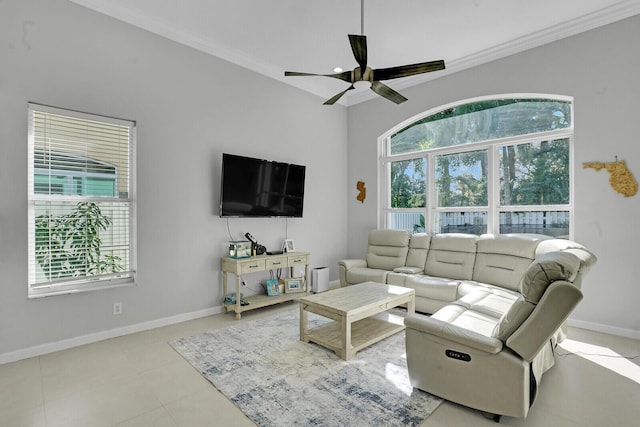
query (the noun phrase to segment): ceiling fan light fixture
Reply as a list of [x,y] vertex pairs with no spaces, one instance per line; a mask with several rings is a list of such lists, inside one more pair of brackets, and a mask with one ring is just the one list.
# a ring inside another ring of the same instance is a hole
[[323,105],[334,105],[343,95],[357,87],[365,85],[377,94],[397,104],[407,101],[405,97],[380,81],[406,77],[445,69],[444,60],[440,60],[392,67],[379,69],[372,69],[367,66],[367,41],[364,32],[364,0],[361,0],[361,35],[348,34],[349,41],[353,54],[358,66],[351,71],[345,71],[340,67],[333,68],[334,74],[316,74],[300,72],[285,71],[284,76],[323,76],[341,80],[350,84],[350,86],[326,101]]
[[353,85],[356,89],[365,88],[369,89],[371,86],[371,82],[366,80],[360,80],[355,82],[354,81]]

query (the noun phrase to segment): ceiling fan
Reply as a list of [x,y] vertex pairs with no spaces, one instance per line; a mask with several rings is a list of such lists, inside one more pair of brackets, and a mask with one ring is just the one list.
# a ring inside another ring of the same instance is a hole
[[366,36],[364,36],[364,0],[361,0],[361,35],[348,34],[353,54],[359,66],[350,71],[339,72],[332,74],[319,74],[285,71],[284,76],[323,76],[338,79],[351,84],[348,88],[324,102],[324,105],[334,105],[347,91],[355,89],[354,83],[361,81],[367,81],[371,83],[371,90],[383,97],[397,104],[407,101],[405,97],[390,87],[381,82],[381,80],[388,80],[426,73],[445,69],[445,65],[444,60],[439,60],[387,68],[373,69],[367,65],[367,47]]

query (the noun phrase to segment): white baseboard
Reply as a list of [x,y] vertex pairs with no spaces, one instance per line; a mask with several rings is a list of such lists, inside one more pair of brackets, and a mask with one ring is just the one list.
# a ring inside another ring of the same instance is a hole
[[640,331],[630,329],[615,327],[607,325],[597,323],[578,320],[572,319],[568,319],[568,324],[569,326],[592,331],[604,333],[612,335],[640,340]]
[[[223,313],[222,306],[211,308],[177,315],[145,322],[105,331],[98,332],[81,336],[0,354],[0,365],[46,354],[117,337],[170,325],[212,315]],[[640,331],[610,326],[592,322],[568,319],[569,326],[618,336],[640,340]],[[339,281],[330,281],[330,287],[339,286]]]
[[179,323],[207,316],[218,314],[223,312],[222,306],[215,307],[196,311],[140,323],[114,329],[89,334],[50,343],[35,346],[6,353],[0,354],[0,365],[20,360],[38,356],[75,347],[130,334]]

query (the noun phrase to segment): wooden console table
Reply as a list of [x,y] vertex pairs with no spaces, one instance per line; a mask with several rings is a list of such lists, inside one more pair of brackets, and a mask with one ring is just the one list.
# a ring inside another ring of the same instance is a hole
[[[254,256],[247,258],[237,258],[223,257],[221,260],[221,267],[223,278],[223,305],[225,313],[232,309],[236,314],[236,319],[240,319],[243,312],[300,298],[308,294],[310,282],[309,270],[310,254],[306,252],[291,252],[277,255],[264,255]],[[240,299],[242,279],[242,275],[284,268],[289,268],[290,277],[293,277],[295,267],[300,267],[305,266],[305,285],[303,292],[287,293],[282,293],[276,296],[269,296],[265,294],[252,295],[245,298],[250,304],[241,306]],[[228,304],[224,303],[224,299],[227,295],[228,289],[228,273],[235,275],[235,284],[236,304]]]

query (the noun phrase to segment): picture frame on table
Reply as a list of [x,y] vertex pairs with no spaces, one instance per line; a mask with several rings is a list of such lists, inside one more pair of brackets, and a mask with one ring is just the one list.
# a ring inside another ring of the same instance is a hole
[[284,287],[285,293],[289,293],[302,292],[304,291],[304,285],[302,279],[303,278],[287,278],[289,279],[284,279]]
[[278,281],[274,279],[269,279],[271,280],[267,280],[266,284],[267,294],[269,296],[276,296],[280,295],[279,284],[278,286]]
[[295,252],[295,246],[293,240],[289,239],[285,239],[284,242],[284,252]]

